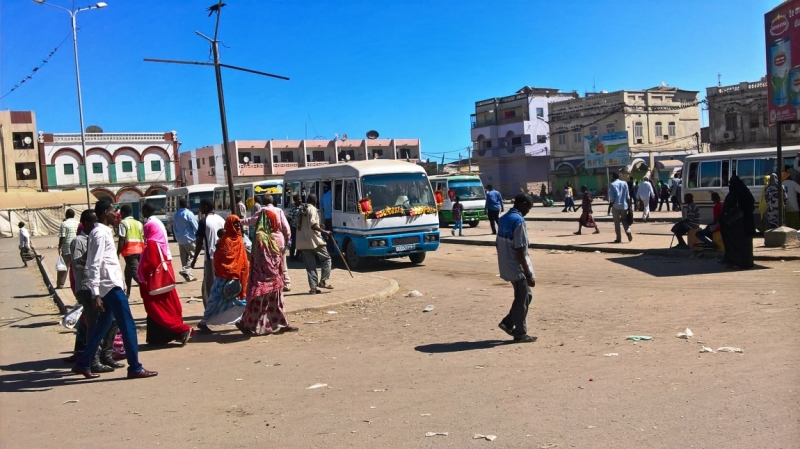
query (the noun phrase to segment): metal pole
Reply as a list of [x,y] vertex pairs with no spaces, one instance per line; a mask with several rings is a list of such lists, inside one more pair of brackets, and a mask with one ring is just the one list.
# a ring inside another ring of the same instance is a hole
[[80,130],[82,151],[82,155],[84,163],[86,197],[87,201],[87,207],[91,208],[91,201],[89,179],[89,171],[87,158],[85,141],[84,120],[82,108],[82,98],[79,68],[77,37],[76,16],[76,12],[70,11],[73,39],[74,58],[75,66],[77,89],[78,104],[80,124]]
[[215,39],[212,43],[216,80],[222,132],[223,146],[228,187],[232,214],[237,214],[234,192],[234,187],[233,183],[230,153],[228,146],[228,133],[227,122],[222,81],[222,77],[220,63],[218,47],[218,43]]
[[777,167],[778,195],[778,208],[779,222],[778,220],[779,227],[784,225],[784,208],[783,193],[782,174],[784,166],[782,151],[782,135],[784,122],[777,122]]
[[[4,130],[2,124],[0,124],[0,151],[2,154],[2,165],[4,185],[4,191],[8,193],[8,174],[6,170],[6,161],[4,139]],[[12,235],[13,237],[13,232]]]

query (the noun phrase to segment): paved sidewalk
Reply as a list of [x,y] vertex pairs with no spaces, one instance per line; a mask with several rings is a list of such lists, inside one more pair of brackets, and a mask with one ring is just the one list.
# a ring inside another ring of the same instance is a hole
[[[541,203],[535,204],[529,213],[525,218],[528,221],[576,221],[581,214],[580,201],[576,198],[577,212],[562,212],[564,207],[563,202],[554,204],[552,207],[543,207]],[[650,220],[654,222],[668,222],[673,223],[681,220],[682,216],[680,211],[667,211],[665,207],[661,213],[657,209],[650,212]],[[607,215],[608,207],[608,202],[594,200],[593,205],[594,217],[595,221],[613,223],[612,215]],[[641,218],[643,212],[639,211],[634,213],[637,221]],[[514,206],[507,201],[504,205],[507,210]]]
[[[313,295],[308,294],[309,288],[305,269],[301,263],[289,262],[292,292],[285,293],[286,312],[325,308],[349,302],[375,299],[392,295],[400,288],[395,280],[370,273],[353,272],[352,279],[346,269],[337,269],[335,260],[330,282],[334,286],[334,290],[324,290],[323,294]],[[177,273],[180,263],[177,244],[173,242],[170,246],[173,256],[173,266],[176,270],[177,288],[182,302],[184,321],[195,326],[203,315],[204,308],[200,291],[203,272],[202,266],[203,254],[199,259],[194,274],[197,280],[187,283]],[[58,237],[53,236],[33,237],[33,243],[38,253],[45,256],[43,264],[47,275],[55,288],[56,271],[55,266],[58,256],[56,248]],[[146,315],[137,286],[135,284],[131,290],[130,302],[132,311],[137,323],[142,323]],[[65,288],[56,290],[56,304],[60,301],[68,308],[77,303],[68,283]]]
[[[705,257],[716,257],[719,253],[708,252],[702,253],[691,252],[687,250],[670,250],[672,223],[660,221],[641,223],[638,218],[632,227],[633,239],[630,243],[622,231],[623,243],[614,244],[615,235],[613,223],[599,222],[600,234],[592,234],[595,230],[584,228],[581,235],[574,235],[578,228],[578,213],[571,213],[571,221],[527,221],[527,227],[531,248],[551,250],[635,254],[645,253],[655,255],[686,257],[705,253]],[[440,229],[442,243],[451,244],[494,246],[496,237],[491,232],[488,222],[481,222],[477,228],[464,227],[463,237],[451,236],[452,227]],[[764,248],[763,237],[757,236],[754,240],[754,255],[756,260],[800,260],[800,245],[796,244],[786,248]],[[529,215],[539,211],[536,207]]]

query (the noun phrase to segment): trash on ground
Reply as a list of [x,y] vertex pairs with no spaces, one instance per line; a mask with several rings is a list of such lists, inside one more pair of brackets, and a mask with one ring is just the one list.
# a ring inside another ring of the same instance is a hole
[[714,353],[713,349],[709,347],[703,346],[702,345],[700,352],[701,353]]
[[775,294],[776,292],[776,290],[771,290],[771,291],[763,293],[759,293],[759,295],[766,295]]
[[484,439],[490,441],[494,441],[497,437],[494,435],[488,435],[478,434],[474,434],[473,437],[473,439]]
[[431,414],[429,413],[422,413],[424,414],[420,414],[420,416],[431,416]]
[[582,386],[578,386],[579,389],[584,389],[586,388]]
[[571,254],[575,252],[576,251],[571,250],[567,251],[563,250],[549,250],[545,252],[547,253],[545,254]]
[[338,314],[338,312],[336,311],[331,310],[327,312],[329,315]]
[[477,369],[481,369],[486,368],[482,365],[476,365],[475,368]]
[[716,350],[719,352],[726,352],[743,353],[743,351],[741,348],[731,347],[721,347]]
[[373,392],[384,392],[387,390],[385,389],[374,389]]
[[62,403],[62,405],[64,404],[73,403],[77,403],[80,401],[76,399],[72,399],[74,400],[68,400]]
[[676,338],[687,339],[691,338],[693,336],[693,332],[688,328],[686,328],[684,332],[679,332],[681,333],[676,334]]
[[450,434],[447,432],[428,432],[424,435],[427,437],[440,436],[447,436]]
[[652,336],[640,335],[630,335],[626,337],[626,340],[640,341],[644,341],[651,340],[654,338]]
[[242,381],[242,378],[238,378],[236,379],[234,380],[236,381]]
[[434,306],[432,305],[427,305],[423,310],[423,312],[430,312],[434,310]]
[[304,322],[304,324],[309,324],[307,325],[316,324],[320,324],[320,321],[307,321],[309,322]]
[[186,303],[200,302],[203,300],[194,298],[190,298],[188,299],[187,299]]
[[307,390],[320,388],[329,386],[325,383],[317,383],[308,387],[307,386]]
[[617,353],[608,353],[603,355],[606,357],[620,356],[619,355],[618,353]]
[[592,429],[597,427],[593,425],[592,425],[587,426],[588,429]]
[[408,292],[403,296],[408,297],[422,297],[423,295],[422,293],[417,290],[413,290]]

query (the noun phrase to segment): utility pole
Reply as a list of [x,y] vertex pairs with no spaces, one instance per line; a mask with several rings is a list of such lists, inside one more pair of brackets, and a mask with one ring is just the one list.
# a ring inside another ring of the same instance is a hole
[[213,66],[215,70],[217,93],[220,112],[220,119],[222,134],[225,163],[228,187],[228,192],[231,203],[231,214],[237,214],[233,184],[232,169],[231,167],[235,161],[231,160],[228,145],[228,131],[223,89],[221,68],[223,67],[246,72],[286,80],[290,79],[287,77],[221,63],[220,61],[218,33],[221,11],[226,4],[219,0],[217,4],[211,6],[207,9],[211,14],[216,13],[216,19],[214,35],[213,39],[208,37],[197,31],[195,33],[208,41],[211,45],[214,61],[213,63],[145,58],[144,62],[153,62],[183,64],[207,66]]
[[[4,134],[4,130],[2,124],[0,124],[0,151],[2,154],[2,165],[4,185],[4,192],[8,192],[8,175],[6,169],[6,160],[5,149]],[[9,216],[9,223],[10,221],[10,214]]]

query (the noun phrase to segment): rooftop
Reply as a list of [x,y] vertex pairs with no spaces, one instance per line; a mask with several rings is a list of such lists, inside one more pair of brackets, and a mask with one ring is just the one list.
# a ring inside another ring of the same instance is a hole
[[[176,139],[176,131],[166,133],[161,132],[125,133],[84,133],[85,142],[158,142],[171,141]],[[81,141],[81,133],[46,133],[39,131],[39,138],[40,143],[46,142],[49,143],[73,143]],[[53,137],[45,139],[45,135]]]

